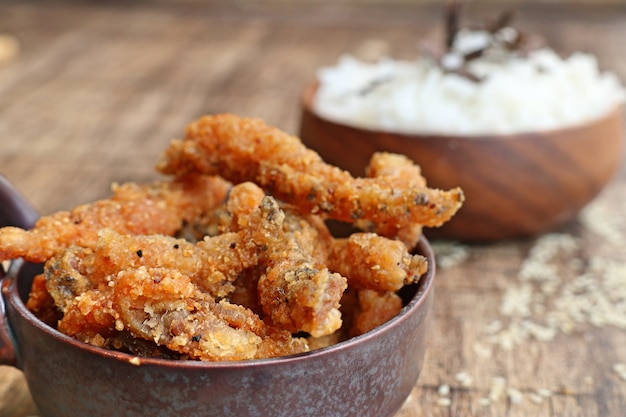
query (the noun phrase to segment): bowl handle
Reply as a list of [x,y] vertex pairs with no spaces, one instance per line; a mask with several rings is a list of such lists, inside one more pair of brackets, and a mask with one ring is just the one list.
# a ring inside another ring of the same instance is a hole
[[0,297],[0,365],[5,365],[16,366],[16,359],[15,344],[8,324],[8,320],[6,314],[4,297],[9,287],[9,281],[3,279],[1,282],[1,288],[2,294]]
[[[26,229],[32,228],[39,216],[36,210],[31,204],[4,176],[0,175],[0,227],[9,226],[14,226]],[[0,264],[0,280],[2,293],[0,297],[0,365],[16,365],[16,357],[14,345],[7,319],[4,300],[10,285],[9,278],[5,279],[6,273],[4,265]]]
[[7,178],[0,174],[0,227],[9,226],[15,226],[26,229],[31,229],[39,217],[39,214],[32,204],[11,184]]

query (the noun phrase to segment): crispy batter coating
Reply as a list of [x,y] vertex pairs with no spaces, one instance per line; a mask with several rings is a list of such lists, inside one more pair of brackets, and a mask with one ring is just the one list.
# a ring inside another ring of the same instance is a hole
[[349,286],[358,289],[369,289],[379,291],[397,291],[405,285],[416,282],[427,270],[428,266],[426,258],[420,255],[411,255],[402,242],[386,238],[373,233],[354,233],[347,238],[335,239],[331,245],[331,253],[328,259],[328,267],[344,276],[348,277]]
[[105,287],[98,289],[90,289],[68,301],[65,306],[65,310],[63,316],[59,321],[57,325],[58,330],[78,340],[100,347],[110,347],[110,341],[116,334],[116,330],[123,330],[120,328],[119,315],[111,299],[111,290]]
[[62,310],[66,300],[79,295],[89,289],[107,284],[106,279],[120,271],[143,266],[148,268],[161,267],[176,269],[190,277],[204,291],[216,297],[223,297],[234,290],[232,283],[243,270],[255,264],[257,257],[257,248],[251,245],[238,233],[227,233],[206,239],[196,244],[165,235],[122,235],[110,229],[102,229],[93,250],[74,246],[54,257],[47,264],[46,273],[49,290]]
[[269,317],[273,323],[292,332],[305,331],[315,337],[331,334],[341,327],[342,322],[339,307],[341,296],[347,286],[345,278],[339,274],[330,272],[327,268],[316,267],[311,262],[301,259],[292,259],[288,257],[283,259],[269,269],[259,280],[258,287],[260,302],[264,311]]
[[266,271],[259,279],[257,287],[260,305],[270,321],[276,325],[292,332],[304,331],[316,336],[331,334],[341,326],[340,301],[343,292],[347,286],[346,279],[337,273],[332,273],[318,261],[325,253],[316,253],[318,230],[304,222],[289,221],[287,228],[281,226],[285,224],[285,214],[274,198],[266,196],[258,210],[264,213],[263,217],[272,219],[282,227],[274,234],[263,233],[251,238],[258,242],[266,242],[265,249],[261,256],[261,263],[267,266]]
[[[183,277],[196,287],[203,297],[214,301],[227,296],[235,290],[233,283],[253,270],[260,274],[256,284],[258,295],[256,301],[269,322],[290,334],[303,331],[316,335],[330,334],[340,327],[339,301],[346,286],[345,278],[313,263],[323,261],[325,251],[316,249],[331,238],[321,221],[314,227],[300,217],[291,215],[285,224],[285,214],[274,198],[265,195],[257,186],[244,183],[233,188],[226,206],[238,209],[230,212],[229,231],[194,243],[164,235],[122,235],[110,229],[102,229],[93,248],[71,247],[50,259],[45,268],[49,292],[64,315],[58,326],[59,329],[83,341],[101,346],[112,345],[111,340],[121,328],[128,328],[131,316],[127,310],[130,305],[111,300],[108,287],[117,288],[120,278],[128,275],[137,279],[139,273],[145,281],[147,273]],[[168,341],[160,344],[190,357],[202,358],[201,350],[207,346],[199,345],[193,352],[173,348]],[[139,324],[133,323],[130,328],[132,333],[147,338],[136,329]],[[264,351],[277,350],[265,343],[256,347]],[[167,290],[175,290],[179,287],[160,286],[164,297]],[[273,332],[288,344],[292,340]],[[215,352],[205,354],[216,361]],[[178,307],[171,305],[169,310],[178,312]],[[325,239],[317,239],[321,231]],[[148,302],[147,297],[138,300]],[[224,355],[231,357],[232,352]]]
[[[402,188],[413,187],[426,187],[426,180],[421,173],[421,168],[406,156],[384,152],[378,152],[373,154],[366,169],[366,177],[375,178],[390,187]],[[421,236],[423,227],[420,223],[415,222],[403,223],[383,221],[376,223],[365,220],[357,220],[354,225],[362,230],[367,231],[374,232],[380,235],[402,241],[410,251],[415,247]]]
[[372,330],[397,315],[403,307],[402,299],[395,292],[379,292],[367,289],[363,289],[357,291],[358,304],[352,320],[352,324],[349,333],[350,336],[357,336]]
[[268,326],[256,315],[244,307],[229,303],[224,300],[216,302],[214,298],[198,290],[191,280],[177,271],[164,268],[150,269],[142,268],[125,271],[119,274],[113,287],[114,299],[119,308],[123,323],[133,334],[151,340],[170,349],[187,355],[191,358],[213,361],[228,360],[238,360],[277,356],[306,351],[308,347],[304,339],[292,338],[289,332]]
[[374,152],[366,169],[366,176],[370,178],[377,178],[389,185],[394,185],[398,187],[403,187],[409,184],[412,186],[420,186],[424,187],[428,184],[421,172],[421,168],[405,155],[396,154],[387,152]]
[[163,234],[170,235],[180,229],[183,224],[214,208],[223,201],[230,187],[229,183],[218,177],[190,175],[179,178],[173,181],[165,181],[143,186],[132,183],[113,186],[113,194],[111,198],[80,206],[69,212],[60,212],[40,218],[33,229],[28,231],[14,227],[5,227],[0,230],[0,261],[22,257],[31,262],[43,262],[73,244],[90,248],[97,241],[98,231],[104,228],[110,228],[120,233],[137,235],[144,234]]
[[37,274],[34,278],[26,305],[27,309],[43,322],[54,327],[61,316],[58,311],[54,300],[47,290],[46,285],[46,279],[44,274]]
[[[93,345],[150,357],[215,361],[274,357],[302,352],[336,342],[371,330],[400,312],[402,301],[395,291],[418,280],[428,267],[425,257],[411,254],[424,226],[437,226],[449,219],[463,203],[461,190],[440,191],[428,188],[418,166],[404,156],[387,153],[374,153],[362,179],[323,162],[319,155],[303,146],[299,139],[256,120],[225,114],[201,119],[189,125],[185,139],[172,142],[157,167],[161,172],[175,175],[173,180],[144,185],[130,183],[113,187],[113,197],[41,218],[31,232],[12,227],[0,228],[0,260],[23,257],[32,262],[45,262],[43,275],[35,277],[27,305],[39,318],[74,338]],[[333,237],[326,222],[335,220],[363,230],[344,237]]]
[[[204,291],[216,297],[223,297],[234,290],[233,283],[243,271],[258,264],[259,254],[267,244],[267,236],[272,236],[282,227],[273,220],[273,214],[245,208],[248,214],[236,232],[226,232],[195,243],[165,235],[123,235],[107,228],[100,230],[92,248],[73,246],[53,257],[46,264],[45,272],[49,291],[62,311],[66,311],[66,305],[75,297],[91,289],[108,285],[107,280],[110,276],[124,270],[143,266],[149,268],[162,267],[175,269],[188,276]],[[233,188],[232,197],[241,196],[241,192],[251,188],[245,183]],[[256,194],[257,199],[247,199],[253,205],[265,196]],[[255,186],[252,189],[256,192],[259,188]]]
[[94,263],[93,250],[76,246],[70,246],[69,248],[54,256],[46,262],[44,270],[45,280],[45,284],[48,292],[53,299],[56,306],[62,314],[66,314],[70,306],[75,303],[75,298],[99,286],[106,286],[104,278],[90,274]]
[[162,172],[179,176],[193,172],[214,175],[218,174],[235,183],[253,181],[277,198],[296,206],[304,213],[318,213],[328,218],[351,223],[358,219],[367,219],[377,224],[386,223],[400,226],[415,223],[427,226],[438,226],[451,218],[461,206],[464,199],[462,191],[458,188],[448,191],[432,189],[422,185],[399,187],[384,183],[384,175],[373,178],[354,178],[347,172],[324,162],[317,153],[305,147],[298,138],[266,124],[261,120],[226,114],[206,116],[189,125],[184,139],[172,141],[156,168]]
[[110,278],[110,284],[106,287],[89,290],[74,299],[57,325],[59,330],[77,339],[97,346],[122,349],[133,352],[161,356],[174,356],[162,350],[147,350],[144,344],[129,341],[125,332],[129,332],[137,338],[152,342],[189,359],[212,360],[240,360],[284,355],[306,351],[308,347],[305,340],[292,337],[290,333],[267,325],[256,315],[244,307],[215,299],[195,286],[190,278],[173,269],[165,268],[148,268],[142,267],[125,270]]

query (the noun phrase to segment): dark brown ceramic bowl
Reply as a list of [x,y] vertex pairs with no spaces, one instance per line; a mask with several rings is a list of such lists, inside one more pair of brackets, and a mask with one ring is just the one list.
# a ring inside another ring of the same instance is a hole
[[373,152],[384,151],[405,154],[417,162],[431,187],[449,189],[460,185],[467,197],[464,205],[451,221],[440,228],[425,230],[427,237],[455,239],[469,241],[491,241],[535,235],[555,228],[575,218],[580,209],[596,196],[615,174],[622,161],[624,128],[622,107],[599,119],[573,127],[541,132],[495,136],[465,136],[393,133],[356,128],[331,121],[317,115],[312,106],[317,85],[311,84],[304,91],[299,135],[305,144],[316,151],[328,162],[346,169],[354,175],[362,176]]
[[[385,417],[394,415],[414,387],[423,363],[428,317],[433,299],[434,257],[428,242],[422,238],[416,251],[428,257],[431,266],[419,283],[405,288],[402,294],[406,304],[402,311],[393,319],[371,332],[327,348],[282,358],[219,363],[154,359],[139,359],[127,354],[101,349],[77,341],[45,325],[26,309],[25,303],[33,277],[42,267],[13,261],[7,276],[2,280],[2,318],[0,322],[0,364],[15,366],[23,371],[35,403],[44,417],[224,417],[228,416],[289,417],[297,416],[326,417]],[[11,224],[25,227],[32,224],[32,213],[24,216],[19,205],[11,205],[6,202],[17,200],[13,189],[0,187],[0,207],[10,207],[0,212],[0,226]]]

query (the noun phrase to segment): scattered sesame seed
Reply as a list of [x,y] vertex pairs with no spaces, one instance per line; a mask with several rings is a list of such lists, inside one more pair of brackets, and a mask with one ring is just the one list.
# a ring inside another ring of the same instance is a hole
[[484,358],[489,358],[493,356],[493,349],[481,343],[474,343],[473,348],[474,353],[479,357]]
[[595,200],[584,208],[579,215],[580,222],[590,231],[596,234],[611,244],[622,244],[626,243],[626,237],[622,232],[626,227],[626,223],[623,216],[615,215],[613,206],[609,204],[602,204],[601,200]]
[[489,341],[505,349],[510,349],[530,339],[546,342],[551,341],[560,333],[569,334],[578,326],[589,325],[597,327],[611,326],[626,330],[626,262],[597,256],[585,256],[586,262],[581,261],[582,245],[577,238],[569,234],[553,233],[538,238],[520,267],[517,283],[512,283],[504,292],[499,310],[500,318],[486,326],[485,330]]
[[472,376],[468,373],[464,371],[460,371],[462,372],[457,372],[455,376],[456,381],[460,383],[462,387],[470,387],[473,381]]
[[618,375],[621,380],[626,381],[626,364],[622,363],[617,363],[613,365],[613,371]]
[[438,241],[430,243],[436,256],[436,260],[438,268],[445,269],[461,265],[464,262],[469,258],[470,252],[469,248],[465,245],[456,242],[442,241]]
[[497,402],[502,398],[505,393],[506,385],[506,379],[502,377],[497,377],[493,379],[488,398],[492,402]]
[[517,389],[509,387],[506,391],[507,396],[509,400],[512,404],[519,404],[523,402],[524,396],[521,391]]
[[483,406],[484,407],[491,405],[491,403],[490,399],[485,397],[481,397],[479,400],[479,405]]
[[541,389],[537,389],[537,394],[545,398],[550,398],[553,394],[551,390],[543,388],[539,388]]
[[438,387],[438,394],[443,397],[446,397],[450,395],[450,386],[447,384],[443,384]]
[[498,332],[502,330],[503,328],[503,323],[499,320],[494,320],[486,326],[485,327],[485,331],[488,333],[493,334]]
[[451,399],[447,397],[439,397],[437,400],[437,405],[441,407],[450,407],[451,403]]

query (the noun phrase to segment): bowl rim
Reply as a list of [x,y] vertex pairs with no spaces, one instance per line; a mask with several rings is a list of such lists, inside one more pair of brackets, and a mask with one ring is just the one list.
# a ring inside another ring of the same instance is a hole
[[517,140],[538,135],[548,135],[561,134],[565,135],[574,130],[591,128],[608,120],[615,118],[624,119],[626,115],[626,100],[609,107],[602,113],[594,117],[582,120],[577,123],[544,129],[532,130],[522,130],[506,133],[489,133],[491,132],[466,134],[435,132],[415,132],[387,129],[377,129],[355,125],[332,119],[322,115],[315,110],[313,103],[313,99],[320,83],[318,79],[306,84],[301,94],[302,110],[321,120],[326,123],[341,127],[363,132],[367,134],[382,134],[402,137],[438,140],[467,140],[488,142],[496,140],[500,141],[507,140]]
[[[391,319],[374,329],[366,333],[329,346],[300,353],[269,358],[231,361],[208,361],[167,359],[143,357],[91,345],[73,338],[44,323],[27,308],[19,293],[18,281],[20,277],[20,272],[24,266],[33,265],[25,262],[21,259],[12,261],[6,276],[0,280],[2,284],[2,296],[6,298],[5,302],[9,304],[32,326],[63,343],[66,343],[75,349],[104,358],[125,362],[138,366],[156,366],[168,368],[205,369],[236,369],[282,365],[288,365],[301,362],[306,362],[345,351],[349,351],[364,343],[381,338],[387,332],[396,327],[410,315],[415,314],[426,301],[433,290],[436,267],[434,251],[425,236],[421,236],[414,252],[425,256],[428,260],[428,268],[416,284],[416,292],[398,314]],[[4,318],[8,323],[8,318],[5,311]]]

